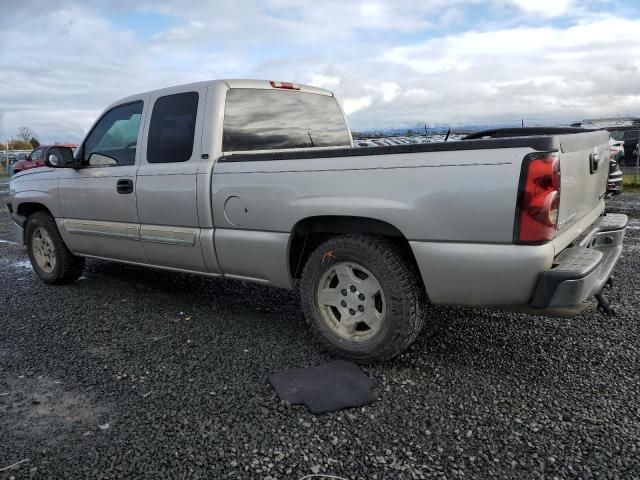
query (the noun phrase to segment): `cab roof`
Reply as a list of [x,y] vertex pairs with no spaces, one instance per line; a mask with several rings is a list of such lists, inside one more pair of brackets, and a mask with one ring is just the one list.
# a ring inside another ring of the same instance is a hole
[[[285,89],[285,87],[277,87],[272,84],[285,84],[289,82],[285,82],[270,80],[242,79],[219,79],[171,86],[159,89],[141,92],[122,98],[111,104],[108,108],[131,101],[138,100],[142,95],[159,94],[166,90],[168,95],[172,89],[179,87],[200,87],[214,85],[223,85],[227,88],[232,89],[238,89],[242,88],[251,89]],[[308,85],[295,83],[295,91],[318,94],[329,96],[334,96],[331,91]]]

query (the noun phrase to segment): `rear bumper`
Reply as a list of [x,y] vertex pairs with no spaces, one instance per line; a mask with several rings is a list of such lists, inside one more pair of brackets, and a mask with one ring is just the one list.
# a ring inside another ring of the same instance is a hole
[[592,296],[600,292],[606,283],[622,252],[624,235],[628,221],[628,216],[620,214],[609,214],[602,217],[588,230],[555,258],[552,268],[542,273],[539,278],[536,287],[531,306],[538,309],[565,307],[570,307],[579,305]]

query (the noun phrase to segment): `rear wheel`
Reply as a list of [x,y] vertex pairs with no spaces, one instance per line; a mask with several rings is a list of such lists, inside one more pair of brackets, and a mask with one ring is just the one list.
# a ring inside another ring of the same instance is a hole
[[54,218],[46,212],[37,212],[29,217],[26,228],[27,250],[33,269],[45,283],[56,284],[71,283],[80,277],[84,268],[84,258],[78,257],[72,254],[65,245],[55,223]]
[[390,359],[403,351],[415,340],[424,323],[426,295],[415,269],[403,256],[401,250],[393,243],[383,238],[365,235],[344,235],[332,239],[319,246],[310,256],[303,270],[301,282],[301,292],[302,304],[306,319],[316,336],[326,348],[339,356],[362,363],[368,363]]

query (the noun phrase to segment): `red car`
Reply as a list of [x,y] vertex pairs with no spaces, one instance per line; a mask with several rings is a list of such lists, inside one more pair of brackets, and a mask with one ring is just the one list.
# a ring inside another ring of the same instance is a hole
[[73,144],[65,144],[63,145],[42,145],[32,151],[29,155],[27,159],[17,161],[13,166],[13,174],[16,174],[25,170],[38,167],[44,166],[48,154],[48,150],[53,147],[60,146],[69,147],[73,149],[77,148],[77,145]]

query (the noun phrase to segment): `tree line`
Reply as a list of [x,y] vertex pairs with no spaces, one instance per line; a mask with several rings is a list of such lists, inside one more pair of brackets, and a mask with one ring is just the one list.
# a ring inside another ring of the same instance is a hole
[[12,139],[6,143],[0,143],[0,150],[30,150],[39,147],[40,145],[37,135],[32,129],[26,126],[21,126],[17,132],[17,139]]

